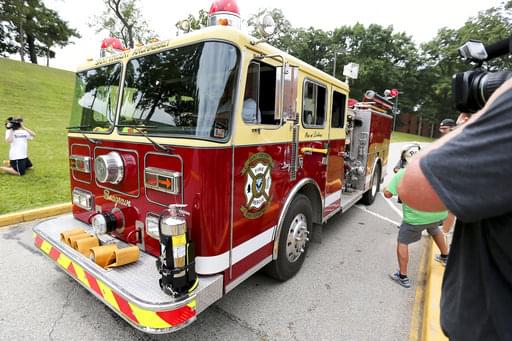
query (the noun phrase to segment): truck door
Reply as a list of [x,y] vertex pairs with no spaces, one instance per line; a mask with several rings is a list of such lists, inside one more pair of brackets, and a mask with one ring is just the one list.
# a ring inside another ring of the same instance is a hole
[[346,102],[347,97],[340,89],[332,89],[332,99],[330,105],[330,122],[329,129],[328,156],[327,173],[325,191],[325,199],[323,217],[325,218],[338,211],[341,205],[341,195],[343,183],[344,165],[343,153],[345,142],[345,131],[344,127]]
[[[280,111],[281,85],[281,63],[270,58],[264,60],[256,59],[251,60],[244,69],[245,82],[241,84],[240,106],[237,112],[233,152],[233,214],[232,247],[230,258],[230,268],[225,278],[228,290],[237,283],[235,279],[258,268],[263,264],[271,260],[273,248],[273,238],[280,212],[282,199],[290,184],[292,157],[292,130],[284,118],[289,113],[295,113],[297,68],[290,68],[285,76],[285,99],[282,107],[283,115]],[[286,91],[291,83],[295,84]],[[286,99],[293,99],[293,103]]]

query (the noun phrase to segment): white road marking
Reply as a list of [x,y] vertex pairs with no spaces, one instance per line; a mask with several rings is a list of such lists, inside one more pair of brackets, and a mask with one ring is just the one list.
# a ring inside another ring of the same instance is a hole
[[401,210],[395,206],[393,202],[389,199],[385,198],[382,192],[379,192],[379,193],[385,200],[394,211],[402,218],[403,218],[403,215]]
[[388,218],[383,216],[379,214],[369,210],[365,207],[361,205],[353,205],[356,207],[365,212],[375,216],[379,218],[395,225],[396,226],[400,226],[401,224]]

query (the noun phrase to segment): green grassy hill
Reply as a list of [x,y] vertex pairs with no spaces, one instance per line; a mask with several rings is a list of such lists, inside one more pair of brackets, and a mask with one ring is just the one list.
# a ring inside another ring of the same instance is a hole
[[[29,142],[29,156],[34,165],[34,169],[27,172],[26,176],[20,177],[4,174],[0,174],[0,214],[62,202],[66,202],[70,200],[67,146],[66,132],[65,128],[68,124],[74,87],[74,74],[67,71],[0,58],[0,119],[2,123],[2,131],[5,119],[10,116],[22,116],[26,126],[34,131],[37,135],[35,139]],[[4,138],[3,130],[0,142],[0,160],[7,160],[9,147]]]

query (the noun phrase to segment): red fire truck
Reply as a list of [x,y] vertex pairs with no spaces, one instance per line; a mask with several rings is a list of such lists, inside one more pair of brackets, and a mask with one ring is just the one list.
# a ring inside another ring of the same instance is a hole
[[233,0],[216,1],[209,14],[210,27],[163,41],[106,56],[82,66],[76,74],[76,87],[68,136],[72,203],[72,214],[45,221],[34,228],[36,246],[80,284],[134,327],[149,333],[171,332],[190,324],[200,312],[262,268],[278,280],[284,281],[294,276],[303,264],[309,241],[334,214],[345,211],[361,200],[367,205],[373,202],[385,175],[392,122],[391,102],[369,90],[362,101],[349,107],[347,84],[267,44],[241,32],[238,8]]

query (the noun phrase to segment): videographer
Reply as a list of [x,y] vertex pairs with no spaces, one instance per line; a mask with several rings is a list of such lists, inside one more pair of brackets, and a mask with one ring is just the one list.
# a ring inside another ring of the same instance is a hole
[[5,138],[6,142],[10,144],[9,159],[10,166],[4,166],[0,167],[1,171],[9,174],[23,176],[27,169],[33,166],[28,156],[28,140],[32,140],[36,135],[32,130],[24,126],[23,119],[21,118],[15,118],[9,117],[5,123],[6,131]]
[[455,340],[512,340],[512,190],[512,157],[510,153],[512,149],[512,80],[508,80],[495,91],[482,109],[472,116],[465,125],[442,137],[410,163],[398,190],[403,202],[416,209],[427,211],[439,211],[447,208],[458,217],[443,282],[441,302],[441,325],[446,335]]

